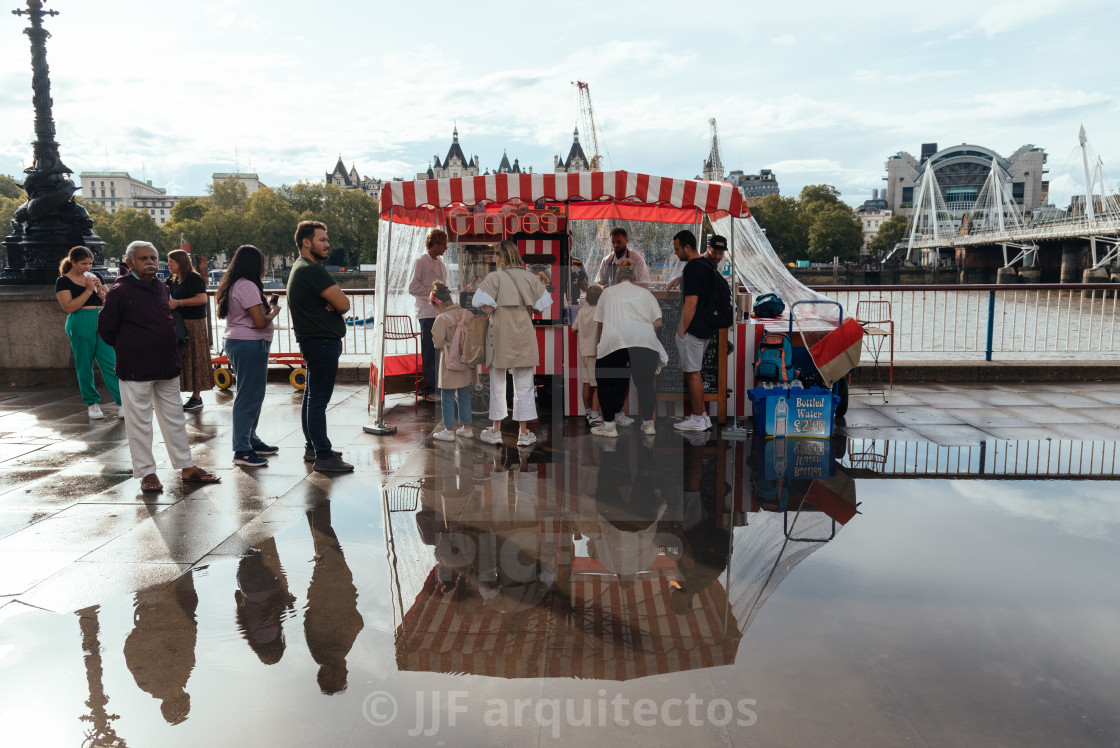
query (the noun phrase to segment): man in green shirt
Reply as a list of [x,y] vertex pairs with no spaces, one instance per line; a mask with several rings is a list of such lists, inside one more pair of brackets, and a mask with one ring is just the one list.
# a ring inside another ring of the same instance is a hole
[[300,255],[291,268],[287,286],[288,304],[296,339],[304,359],[307,373],[302,405],[301,418],[305,442],[304,461],[314,462],[314,471],[324,473],[353,471],[353,465],[341,460],[341,452],[334,451],[327,434],[326,409],[333,393],[346,327],[343,315],[350,310],[349,300],[322,264],[327,258],[330,246],[326,225],[317,221],[303,221],[298,224],[295,236],[295,242]]

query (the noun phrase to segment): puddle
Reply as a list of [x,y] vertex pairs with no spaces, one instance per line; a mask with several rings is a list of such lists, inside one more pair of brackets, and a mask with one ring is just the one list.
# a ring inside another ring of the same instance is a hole
[[411,456],[384,487],[339,492],[238,556],[210,555],[177,580],[58,615],[0,597],[0,716],[6,744],[48,746],[537,744],[556,741],[602,744],[898,745],[907,742],[931,744],[1109,745],[1120,732],[1115,700],[1120,687],[1120,587],[1113,578],[1120,558],[1120,497],[1106,469],[1116,447],[1055,448],[1052,458],[1015,443],[991,443],[982,452],[870,440],[734,442],[635,433],[613,440],[560,436],[530,452],[471,443],[426,445]]

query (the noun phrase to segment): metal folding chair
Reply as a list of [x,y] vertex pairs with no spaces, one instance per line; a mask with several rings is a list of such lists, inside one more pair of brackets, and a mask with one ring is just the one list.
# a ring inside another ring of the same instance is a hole
[[876,392],[886,398],[886,393],[882,383],[881,370],[881,359],[882,349],[887,343],[889,352],[888,376],[889,388],[893,390],[894,323],[891,314],[891,302],[887,300],[862,300],[857,302],[855,317],[864,327],[864,348],[871,357],[873,366],[872,379],[868,387],[868,395]]
[[385,315],[385,340],[412,340],[414,362],[415,406],[418,410],[420,401],[424,396],[425,382],[420,350],[420,331],[413,327],[413,321],[411,317],[404,315]]

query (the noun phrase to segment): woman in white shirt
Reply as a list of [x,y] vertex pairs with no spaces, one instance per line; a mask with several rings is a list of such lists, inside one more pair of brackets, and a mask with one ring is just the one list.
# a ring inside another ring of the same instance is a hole
[[487,275],[480,284],[472,300],[472,305],[490,316],[485,364],[490,371],[490,417],[493,427],[482,430],[479,437],[483,442],[501,444],[501,423],[506,416],[506,370],[512,375],[514,384],[513,419],[519,422],[518,446],[531,446],[538,438],[528,427],[528,422],[538,419],[532,387],[534,371],[539,362],[537,340],[529,310],[543,311],[551,305],[552,297],[536,275],[526,270],[515,241],[505,240],[498,245],[496,253],[497,270]]
[[597,350],[596,377],[604,422],[590,429],[593,435],[617,437],[616,415],[620,413],[632,378],[637,389],[642,422],[641,429],[644,434],[655,434],[654,417],[656,405],[655,377],[658,366],[668,359],[656,333],[662,322],[660,306],[650,291],[634,284],[637,276],[634,260],[623,259],[616,270],[615,283],[604,291],[596,308],[595,319],[601,326],[601,336]]

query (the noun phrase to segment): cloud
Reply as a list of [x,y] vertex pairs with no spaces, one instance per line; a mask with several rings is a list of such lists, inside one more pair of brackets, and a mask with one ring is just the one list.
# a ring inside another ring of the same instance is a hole
[[936,70],[918,70],[911,73],[896,74],[890,74],[875,70],[859,69],[852,74],[851,80],[860,85],[877,85],[881,84],[894,85],[906,85],[924,81],[935,80],[970,74],[970,71],[962,69]]
[[794,35],[787,33],[774,38],[771,43],[775,46],[789,46],[794,44],[796,40]]
[[[975,503],[994,506],[1012,515],[1056,526],[1068,535],[1095,540],[1110,540],[1120,534],[1120,498],[1105,497],[1099,489],[1099,484],[1091,483],[1085,486],[1075,483],[1065,483],[1059,491],[1052,484],[962,481],[949,481],[955,490]],[[1045,490],[1037,490],[1040,485],[1048,486]]]

